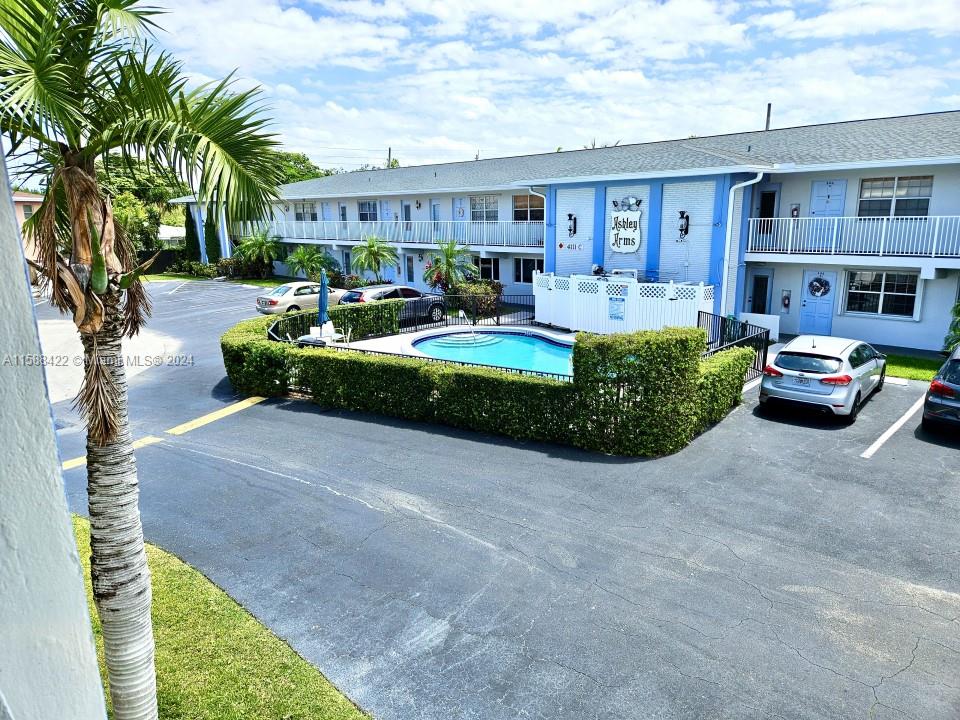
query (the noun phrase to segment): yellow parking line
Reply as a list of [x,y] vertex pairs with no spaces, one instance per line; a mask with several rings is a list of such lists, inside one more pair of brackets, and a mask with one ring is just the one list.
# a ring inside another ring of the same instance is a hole
[[181,435],[190,431],[238,412],[261,402],[267,398],[255,396],[235,403],[219,410],[166,430],[166,434],[177,435]]
[[[142,447],[162,442],[162,438],[154,436],[147,436],[133,442],[133,448],[138,449]],[[64,471],[76,468],[86,464],[86,456],[82,456],[65,461],[61,466]]]

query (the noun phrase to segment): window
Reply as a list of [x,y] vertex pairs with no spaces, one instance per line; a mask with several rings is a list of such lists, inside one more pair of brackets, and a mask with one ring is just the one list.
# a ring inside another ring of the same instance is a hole
[[315,203],[309,202],[302,203],[294,203],[295,221],[317,221],[318,217]]
[[515,195],[513,198],[513,220],[518,222],[525,221],[535,221],[542,222],[544,219],[544,198],[536,195]]
[[849,359],[851,366],[855,368],[859,368],[868,362],[874,359],[876,353],[869,345],[861,344],[856,347],[850,354]]
[[920,216],[927,216],[932,192],[933,176],[916,176],[912,177],[890,177],[867,179],[861,181],[858,213],[859,217]]
[[406,268],[406,281],[410,283],[414,282],[414,257],[411,255],[407,255],[405,260]]
[[351,250],[343,250],[342,253],[342,267],[345,273],[349,274],[351,270]]
[[400,294],[403,299],[419,299],[422,297],[422,293],[412,288],[400,288],[399,290]]
[[34,208],[32,205],[23,205],[23,214],[24,220],[26,220],[33,216]]
[[471,220],[475,222],[490,221],[498,221],[498,196],[494,195],[483,195],[481,196],[471,196],[470,200]]
[[542,258],[515,258],[514,263],[514,279],[516,283],[533,283],[533,271],[543,272],[544,263]]
[[918,283],[918,274],[914,273],[871,271],[855,271],[848,274],[846,305],[846,312],[864,313],[897,317],[913,317],[915,312]]
[[345,222],[347,221],[347,206],[341,203],[342,204],[338,204],[338,208],[339,216],[340,221]]
[[479,275],[481,279],[499,281],[499,258],[482,258],[474,255],[473,260],[474,265],[479,269]]
[[358,204],[358,213],[360,221],[366,221],[370,222],[377,221],[377,201],[360,201]]

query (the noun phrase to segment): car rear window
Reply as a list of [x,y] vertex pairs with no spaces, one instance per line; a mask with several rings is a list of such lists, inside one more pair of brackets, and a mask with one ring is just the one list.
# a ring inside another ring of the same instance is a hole
[[345,303],[358,302],[361,297],[361,293],[356,291],[348,291],[342,295],[340,301],[341,303]]
[[267,295],[271,295],[278,296],[283,295],[290,290],[291,286],[287,285],[282,285],[277,287]]
[[780,352],[775,361],[775,365],[781,368],[800,372],[821,373],[833,373],[839,371],[842,366],[842,361],[838,358],[812,354],[793,352]]
[[942,375],[944,381],[953,384],[960,384],[960,359],[956,359],[948,362],[944,367]]

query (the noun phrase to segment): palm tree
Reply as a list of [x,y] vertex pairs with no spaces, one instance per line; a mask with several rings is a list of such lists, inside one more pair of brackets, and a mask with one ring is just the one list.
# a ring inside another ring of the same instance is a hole
[[383,282],[381,273],[384,268],[398,265],[399,261],[397,250],[384,240],[376,236],[368,236],[364,242],[352,249],[352,268],[358,272],[369,271],[373,272],[378,283]]
[[479,271],[474,263],[472,255],[466,246],[459,246],[455,240],[449,241],[439,241],[437,250],[433,252],[427,262],[423,276],[424,282],[433,289],[439,288],[445,292],[451,288],[463,282],[470,276],[479,276]]
[[301,245],[287,256],[285,262],[289,271],[295,275],[301,272],[309,279],[318,281],[320,272],[324,270],[331,274],[340,272],[340,264],[328,253],[321,250],[315,246]]
[[265,215],[276,198],[275,140],[262,116],[259,91],[234,92],[231,78],[190,90],[182,66],[166,53],[154,51],[149,42],[156,8],[137,7],[137,0],[13,0],[0,3],[0,130],[7,136],[8,154],[23,173],[45,178],[45,198],[24,229],[39,253],[35,268],[43,275],[53,306],[72,314],[84,347],[85,380],[75,403],[87,422],[87,487],[91,534],[91,571],[95,604],[101,621],[110,692],[116,720],[157,718],[150,580],[138,507],[138,482],[127,409],[127,386],[121,354],[122,337],[137,334],[150,314],[150,302],[139,279],[149,263],[138,266],[131,244],[114,222],[110,198],[103,195],[96,178],[95,161],[115,152],[123,162],[145,161],[150,167],[169,168],[192,185],[199,202],[225,208],[229,223]]
[[947,335],[944,340],[944,350],[949,353],[960,344],[960,301],[952,308],[952,318]]
[[261,229],[244,238],[236,248],[236,255],[241,259],[252,265],[259,265],[262,277],[267,277],[271,274],[273,261],[280,257],[281,251],[280,238],[276,236],[270,236],[266,229]]

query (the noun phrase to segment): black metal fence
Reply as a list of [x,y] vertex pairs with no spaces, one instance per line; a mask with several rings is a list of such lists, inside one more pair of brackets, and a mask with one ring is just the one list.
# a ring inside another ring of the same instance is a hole
[[[534,298],[530,295],[511,295],[491,296],[469,295],[437,295],[405,300],[399,316],[399,333],[406,333],[435,328],[465,326],[534,325]],[[282,316],[268,328],[268,337],[274,341],[295,342],[298,337],[309,334],[310,328],[317,325],[317,312],[290,313]],[[392,334],[394,311],[390,306],[371,303],[372,307],[382,307],[384,315],[379,323],[375,317],[365,319],[363,337],[358,337],[355,332],[351,339],[356,340]],[[338,332],[347,329],[337,327]]]
[[552,373],[548,372],[495,365],[455,360],[450,360],[420,355],[416,356],[396,353],[370,350],[339,345],[329,347],[337,351],[358,352],[369,355],[376,355],[394,358],[405,358],[436,363],[454,364],[460,366],[493,369],[515,374],[542,377],[568,382],[572,382],[573,376],[568,374]]
[[751,380],[761,376],[767,363],[767,350],[769,343],[769,329],[735,319],[700,311],[698,317],[698,326],[706,331],[708,348],[702,357],[708,357],[718,352],[735,347],[748,347],[755,351],[754,361],[748,371],[747,378]]

